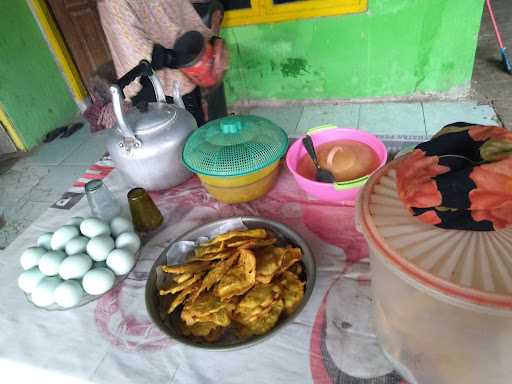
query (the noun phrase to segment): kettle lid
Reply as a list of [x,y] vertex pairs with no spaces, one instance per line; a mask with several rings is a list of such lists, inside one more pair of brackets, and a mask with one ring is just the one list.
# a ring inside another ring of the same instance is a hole
[[177,110],[178,108],[171,104],[155,103],[149,103],[147,107],[147,111],[141,112],[139,110],[135,109],[127,114],[126,118],[127,122],[136,135],[143,135],[148,134],[160,129],[165,126],[168,126],[176,121],[177,117]]

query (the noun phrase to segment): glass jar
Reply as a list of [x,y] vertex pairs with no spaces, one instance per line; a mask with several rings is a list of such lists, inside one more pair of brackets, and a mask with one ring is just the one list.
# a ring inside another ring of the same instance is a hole
[[144,188],[135,188],[130,190],[127,195],[130,211],[135,229],[139,232],[149,232],[158,228],[163,222],[164,218],[150,196]]
[[85,190],[90,209],[93,215],[105,221],[109,221],[114,217],[119,215],[121,211],[121,207],[118,201],[102,181],[98,179],[94,179],[85,184]]

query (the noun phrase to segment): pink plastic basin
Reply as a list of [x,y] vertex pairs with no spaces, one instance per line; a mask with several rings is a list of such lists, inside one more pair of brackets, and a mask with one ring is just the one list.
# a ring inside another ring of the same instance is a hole
[[[301,159],[308,154],[303,146],[301,137],[292,144],[288,151],[286,158],[287,165],[299,186],[307,193],[323,201],[336,202],[354,202],[360,189],[367,181],[367,177],[341,183],[323,183],[308,179],[300,175],[297,171],[298,165]],[[325,143],[340,140],[354,140],[369,145],[377,154],[380,161],[379,165],[374,172],[383,166],[387,160],[387,151],[385,146],[381,140],[375,136],[367,132],[349,128],[339,128],[332,126],[311,129],[308,133],[312,138],[315,147]]]

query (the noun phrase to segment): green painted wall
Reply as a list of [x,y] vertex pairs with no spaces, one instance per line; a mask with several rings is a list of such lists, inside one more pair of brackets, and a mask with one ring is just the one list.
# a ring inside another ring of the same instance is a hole
[[77,112],[77,108],[44,38],[25,0],[0,0],[0,103],[10,119],[25,145],[29,148],[39,143],[47,132],[70,119]]
[[257,25],[224,29],[223,35],[229,45],[231,65],[226,78],[226,90],[229,103],[247,100],[276,100],[341,99],[413,95],[417,93],[446,91],[458,86],[468,86],[471,78],[477,39],[484,0],[370,0],[368,13],[319,18],[274,24]]

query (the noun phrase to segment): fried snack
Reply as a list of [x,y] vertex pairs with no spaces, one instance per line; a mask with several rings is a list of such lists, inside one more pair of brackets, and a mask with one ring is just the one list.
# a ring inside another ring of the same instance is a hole
[[282,265],[281,266],[281,272],[286,270],[288,269],[294,264],[300,260],[302,256],[302,252],[300,248],[288,247],[287,248],[283,248],[285,249],[285,253]]
[[227,246],[231,248],[245,249],[249,249],[265,247],[273,244],[278,240],[274,237],[269,237],[271,238],[261,239],[256,239],[242,240],[232,243],[228,244]]
[[192,325],[197,322],[210,321],[222,326],[227,326],[230,322],[230,318],[229,316],[236,306],[229,301],[222,301],[211,292],[206,292],[198,297],[195,301],[190,300],[185,304],[181,313],[181,319],[185,321],[187,325]]
[[213,254],[217,254],[223,251],[225,247],[225,243],[226,242],[222,241],[220,243],[216,243],[212,245],[208,246],[201,245],[194,250],[194,258],[196,259],[200,259],[206,255]]
[[188,325],[184,322],[179,322],[181,332],[186,336],[190,336],[191,335],[201,337],[207,336],[214,329],[219,327],[218,325],[212,322],[198,322],[192,325]]
[[286,249],[273,247],[269,247],[262,250],[258,255],[256,262],[256,280],[261,283],[266,284],[270,283],[274,275],[280,271],[285,257]]
[[264,314],[267,308],[270,308],[273,303],[280,297],[281,291],[280,286],[269,284],[257,284],[247,292],[239,303],[234,313],[235,318],[241,323],[245,323],[249,322],[259,315]]
[[181,291],[180,294],[175,297],[170,306],[167,312],[169,314],[173,312],[176,308],[186,300],[188,296],[192,294],[197,290],[200,288],[201,283],[202,282],[198,281],[197,282]]
[[207,274],[204,278],[201,286],[199,290],[193,296],[192,300],[195,300],[203,291],[208,290],[216,284],[217,284],[236,261],[238,258],[238,251],[229,258],[225,260],[218,262]]
[[300,248],[276,246],[277,238],[273,232],[263,229],[253,229],[245,231],[233,231],[220,235],[196,248],[186,263],[174,266],[161,266],[162,271],[170,275],[171,285],[160,290],[159,295],[174,295],[168,310],[169,314],[181,307],[179,326],[183,335],[208,342],[218,341],[229,327],[238,337],[243,338],[265,334],[276,325],[282,314],[291,314],[296,310],[304,295],[304,284],[299,277],[304,275],[302,265],[298,262],[302,256]]
[[224,300],[236,295],[242,295],[255,285],[256,265],[256,259],[254,253],[246,249],[241,249],[237,265],[229,270],[221,279],[214,289],[214,292],[216,296]]
[[238,230],[232,231],[217,236],[213,239],[208,242],[201,245],[202,247],[206,247],[210,246],[219,242],[230,240],[234,238],[259,238],[263,239],[267,237],[267,231],[264,229],[252,229],[243,231]]
[[189,273],[196,273],[201,272],[207,270],[210,266],[210,262],[192,262],[179,265],[169,265],[161,266],[161,270],[166,273],[178,274]]
[[302,266],[300,263],[294,263],[288,270],[288,271],[298,276],[300,276],[301,275],[303,271],[303,267]]
[[162,289],[158,292],[161,296],[169,294],[174,294],[183,290],[197,281],[201,279],[204,274],[205,273],[200,273],[198,274],[194,274],[193,277],[179,284],[174,284],[170,287],[166,289]]
[[257,317],[257,318],[250,322],[243,324],[246,334],[255,335],[261,335],[266,333],[274,327],[278,321],[283,310],[284,306],[283,300],[279,299],[270,308],[269,312]]
[[282,290],[282,296],[284,303],[285,312],[289,315],[293,313],[302,300],[304,295],[304,283],[293,273],[288,271],[284,271],[281,276],[280,282],[278,283]]
[[209,261],[224,260],[230,257],[238,251],[234,249],[230,249],[226,251],[218,253],[212,253],[202,254],[202,255],[198,257],[195,256],[190,260],[195,261]]
[[226,329],[226,327],[219,326],[219,327],[212,329],[208,335],[204,336],[204,338],[207,342],[212,343],[218,341],[223,335]]
[[191,273],[184,273],[182,274],[176,274],[173,278],[174,281],[178,284],[180,284],[192,277],[194,275]]

